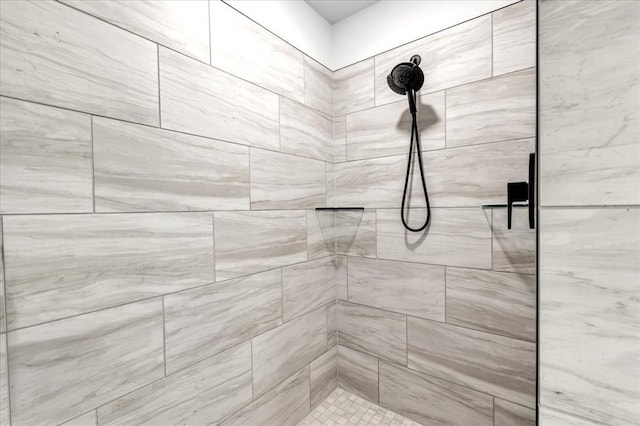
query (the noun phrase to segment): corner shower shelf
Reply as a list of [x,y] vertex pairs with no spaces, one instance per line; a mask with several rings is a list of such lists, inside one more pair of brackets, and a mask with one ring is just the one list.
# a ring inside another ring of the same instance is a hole
[[[503,203],[500,203],[496,204],[484,204],[481,206],[483,209],[498,208],[507,208],[509,204]],[[512,207],[516,208],[528,207],[528,202],[516,202],[512,204]]]
[[355,210],[359,211],[360,210],[364,210],[364,207],[316,207],[315,210],[318,211],[330,211],[349,210]]

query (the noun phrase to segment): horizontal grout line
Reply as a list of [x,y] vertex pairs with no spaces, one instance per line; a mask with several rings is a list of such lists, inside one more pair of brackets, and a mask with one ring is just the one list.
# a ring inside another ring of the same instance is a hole
[[583,210],[606,209],[633,209],[640,208],[640,204],[618,204],[620,205],[612,204],[595,205],[554,205],[538,206],[539,211],[552,210]]

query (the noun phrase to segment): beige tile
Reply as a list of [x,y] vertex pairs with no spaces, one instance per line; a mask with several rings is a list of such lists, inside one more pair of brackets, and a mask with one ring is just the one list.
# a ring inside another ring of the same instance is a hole
[[166,424],[199,425],[215,423],[251,402],[252,398],[251,381],[251,346],[249,342],[244,343],[137,390],[105,405],[98,409],[98,419],[100,424],[132,425],[137,424]]
[[165,337],[167,373],[170,374],[187,366],[271,329],[282,323],[282,299],[281,274],[279,269],[206,286],[169,295],[164,297],[165,317]]
[[363,211],[353,210],[341,210],[336,213],[336,249],[338,254],[343,254],[353,256],[376,257],[376,211],[367,209]]
[[325,163],[322,161],[258,149],[251,149],[250,154],[251,188],[251,208],[255,210],[264,209],[310,209],[324,206],[326,201]]
[[93,208],[91,148],[91,118],[84,114],[22,101],[6,98],[0,98],[1,113],[0,122],[0,213],[34,213],[91,212]]
[[336,268],[336,277],[337,295],[337,299],[346,301],[348,296],[347,293],[347,256],[335,256],[334,260]]
[[491,396],[404,368],[392,365],[385,362],[380,362],[380,404],[386,407],[425,425],[457,425],[480,426],[493,426],[493,400]]
[[335,254],[336,234],[336,215],[334,210],[309,210],[307,213],[307,227],[308,255],[309,259],[319,258],[328,256]]
[[214,214],[215,230],[216,276],[219,281],[270,269],[307,260],[307,248],[306,211],[269,211],[267,212],[223,212]]
[[6,334],[0,334],[0,424],[10,426],[10,415],[9,392],[7,357],[7,347]]
[[350,302],[414,316],[440,321],[444,321],[445,313],[445,276],[444,267],[412,263],[352,257],[348,261],[348,298]]
[[401,62],[407,62],[413,54],[419,54],[422,60],[421,67],[425,75],[425,82],[420,93],[428,93],[491,77],[491,18],[488,14],[439,32],[381,54],[375,57],[375,102],[379,105],[399,100],[400,96],[389,89],[386,78],[394,66]]
[[492,229],[493,247],[493,270],[506,271],[530,274],[536,274],[536,230],[529,228],[528,208],[514,208],[512,215],[512,230],[507,229],[507,210],[503,208],[492,209],[493,221]]
[[[335,295],[334,294],[334,299],[326,305],[327,325],[327,347],[331,348],[337,345],[337,307]],[[334,273],[334,280],[333,282],[335,286],[336,281],[335,276],[335,270]],[[336,261],[332,259],[332,263]]]
[[208,8],[207,2],[195,0],[182,1],[122,1],[94,0],[90,1],[74,0],[62,0],[67,4],[127,30],[204,62],[209,62],[209,31]]
[[406,361],[406,320],[406,316],[365,306],[339,301],[338,306],[339,341],[340,345],[405,365]]
[[95,215],[4,216],[4,232],[8,328],[13,329],[80,314],[213,282],[213,257],[211,216],[207,214],[150,214]]
[[304,73],[303,54],[292,46],[221,1],[210,2],[211,42],[211,62],[213,66],[275,92],[302,102],[304,101]]
[[73,418],[162,377],[164,373],[162,300],[155,299],[126,305],[89,314],[53,322],[8,333],[12,420],[14,424],[57,424]]
[[336,299],[335,267],[331,257],[326,257],[282,268],[282,288],[283,318],[285,322],[326,304]]
[[531,408],[535,406],[536,366],[535,344],[455,326],[409,317],[408,322],[408,367],[448,381],[452,382],[521,404]]
[[310,364],[310,372],[311,406],[313,408],[323,402],[337,387],[337,375],[338,347],[334,346]]
[[494,417],[495,415],[494,424],[496,426],[536,426],[536,410],[528,408],[503,400],[496,398],[494,401]]
[[202,136],[275,150],[279,149],[279,130],[278,95],[244,81],[234,76],[167,49],[159,47],[160,67],[161,113],[162,127]]
[[217,210],[248,209],[250,193],[249,182],[249,149],[245,147],[198,137],[107,119],[93,118],[93,134],[96,211],[142,211]]
[[346,150],[346,116],[344,115],[334,116],[334,130],[333,135],[334,139],[334,153],[333,160],[336,162],[346,161],[347,157]]
[[0,94],[105,116],[154,125],[158,125],[158,62],[156,45],[150,42],[60,3],[51,1],[27,2],[12,2],[3,2],[1,22],[3,27],[0,54]]
[[536,133],[536,75],[534,67],[526,70],[455,88],[447,91],[446,98],[447,119],[446,132],[447,147],[454,147],[500,141],[534,137]]
[[304,103],[308,106],[331,116],[333,112],[332,98],[333,80],[333,73],[321,64],[305,55],[304,57]]
[[493,76],[536,66],[536,2],[532,0],[526,0],[498,10],[493,13]]
[[71,420],[63,423],[62,422],[61,426],[97,426],[97,410],[92,410]]
[[338,381],[340,388],[344,389],[352,393],[377,404],[379,399],[378,394],[378,359],[343,346],[339,346],[338,363]]
[[[379,258],[454,266],[490,269],[491,261],[491,243],[490,214],[479,208],[457,209],[431,208],[432,217],[429,229],[421,233],[412,233],[404,229],[401,220],[399,210],[377,210],[377,245]],[[409,217],[409,223],[417,225],[425,216],[425,211],[412,211]]]
[[447,267],[446,274],[446,322],[451,324],[529,341],[536,341],[536,279],[534,275],[528,275]]
[[374,59],[370,58],[338,70],[333,73],[333,110],[334,116],[342,115],[372,107],[374,106]]
[[332,120],[329,116],[291,100],[284,98],[280,98],[280,148],[282,152],[294,154],[326,161],[332,161],[333,155],[333,125]]
[[253,352],[253,381],[254,397],[261,395],[325,352],[327,347],[326,307],[322,307],[288,322],[279,327],[269,331],[254,338],[252,342]]
[[540,406],[539,411],[539,424],[543,426],[592,426],[601,425],[601,423],[594,423],[582,417],[575,417],[569,414],[551,409],[544,406]]

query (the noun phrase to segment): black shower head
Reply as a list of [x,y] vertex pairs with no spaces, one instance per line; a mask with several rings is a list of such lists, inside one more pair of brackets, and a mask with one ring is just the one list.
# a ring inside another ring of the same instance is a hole
[[419,55],[415,55],[411,57],[410,62],[404,62],[395,66],[387,77],[387,81],[390,88],[395,92],[402,95],[406,94],[407,90],[419,91],[424,82],[424,75],[419,66],[421,59]]

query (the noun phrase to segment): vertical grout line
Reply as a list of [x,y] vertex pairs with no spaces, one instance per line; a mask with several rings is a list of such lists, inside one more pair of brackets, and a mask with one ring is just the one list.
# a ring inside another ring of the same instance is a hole
[[254,378],[255,374],[254,373],[253,354],[253,338],[249,339],[250,344],[251,360],[251,371],[252,377],[251,381],[252,395],[252,401],[255,400],[254,382]]
[[252,209],[252,188],[253,190],[252,181],[252,176],[251,157],[252,147],[248,147],[248,161],[249,181],[249,203],[248,210],[251,211]]
[[160,45],[157,45],[157,67],[158,75],[157,73],[158,81],[158,113],[159,123],[158,121],[159,128],[162,128],[161,113],[161,94],[160,73]]
[[444,116],[444,120],[443,125],[444,129],[444,147],[446,150],[447,146],[447,90],[446,88],[443,92],[443,105],[444,113],[443,111]]
[[492,11],[491,16],[491,77],[494,77],[494,14]]
[[493,426],[495,426],[495,396],[492,396],[492,422]]
[[282,145],[281,140],[282,138],[281,133],[282,135],[281,122],[281,104],[282,96],[278,95],[278,119],[279,147],[279,151],[282,152]]
[[[95,183],[96,179],[95,166],[95,153],[94,134],[93,117],[91,114],[90,119],[91,145],[91,155],[92,177],[92,211],[95,215],[96,210],[95,205],[96,204],[95,199]],[[6,316],[6,309],[5,314]]]
[[409,342],[408,325],[409,319],[407,315],[405,315],[405,349],[406,361],[405,365],[408,369],[408,352]]
[[208,36],[209,58],[209,63],[212,67],[213,66],[212,61],[212,46],[211,27],[211,0],[207,0],[208,10],[208,30],[209,38]]
[[447,323],[447,306],[448,302],[447,295],[447,268],[445,265],[444,270],[444,318],[444,322]]
[[216,271],[216,258],[215,231],[215,213],[211,212],[212,226],[212,233],[213,263],[213,282],[217,282]]
[[6,361],[7,396],[7,400],[8,408],[7,412],[9,420],[9,425],[11,422],[11,385],[9,359],[9,341],[8,337],[9,331],[7,303],[7,294],[6,265],[4,253],[4,216],[0,215],[0,241],[2,241],[0,253],[0,262],[3,267],[2,268],[3,303],[4,315],[4,333],[0,334],[0,338],[4,338]]
[[166,378],[167,374],[167,360],[166,339],[166,325],[165,304],[165,296],[161,297],[162,302],[163,324],[163,343],[164,365],[164,375]]
[[284,318],[284,282],[283,267],[280,267],[281,277],[281,321],[283,325],[285,323]]
[[377,398],[376,402],[379,406],[380,404],[380,359],[376,357],[377,361]]
[[494,246],[493,248],[494,242],[493,243],[494,237],[494,217],[493,219],[494,213],[492,208],[490,211],[490,218],[491,216],[490,225],[490,238],[491,236],[490,247],[491,251],[490,256],[490,270],[492,270],[493,272],[494,264]]

